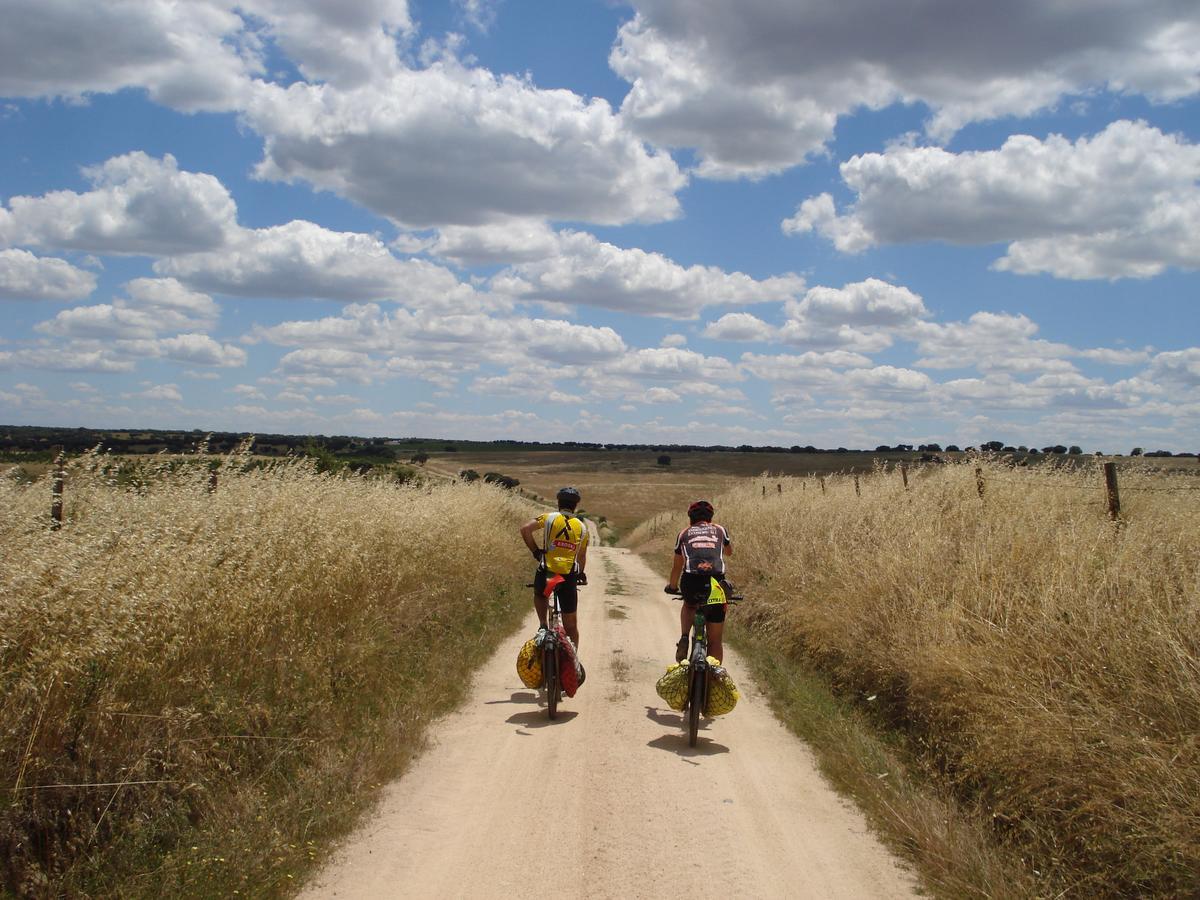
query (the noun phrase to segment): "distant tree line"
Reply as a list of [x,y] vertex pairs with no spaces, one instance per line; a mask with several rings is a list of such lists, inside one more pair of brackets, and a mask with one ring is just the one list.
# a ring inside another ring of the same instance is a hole
[[[345,462],[352,458],[359,463],[384,464],[405,455],[413,462],[424,462],[432,451],[448,453],[471,448],[503,448],[507,449],[650,452],[661,455],[732,452],[775,454],[841,454],[856,452],[845,447],[822,448],[811,445],[780,446],[611,443],[576,441],[547,442],[504,439],[489,441],[449,441],[439,438],[370,438],[347,435],[299,435],[260,433],[254,435],[253,453],[264,456],[282,456],[299,453],[311,453],[316,447]],[[0,454],[22,453],[28,459],[49,455],[51,446],[62,445],[68,453],[80,453],[99,444],[112,453],[130,454],[192,452],[207,435],[210,453],[228,453],[252,435],[246,432],[209,432],[201,430],[98,429],[0,425]],[[1067,455],[1083,455],[1079,445],[1053,445],[1040,448],[994,441],[964,448],[969,451]],[[961,452],[958,445],[933,443],[914,445],[901,443],[874,447],[877,453],[922,453]],[[1146,451],[1136,446],[1129,455],[1152,457],[1195,457],[1195,452]]]

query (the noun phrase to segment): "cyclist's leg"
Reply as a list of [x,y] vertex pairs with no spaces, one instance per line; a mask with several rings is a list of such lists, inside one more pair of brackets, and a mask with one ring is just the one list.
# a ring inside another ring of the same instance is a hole
[[706,629],[709,651],[709,655],[723,662],[724,661],[722,640],[726,608],[726,604],[710,604],[705,607]]
[[534,606],[539,622],[540,627],[544,628],[547,626],[548,602],[544,594],[546,579],[546,573],[544,569],[539,569],[535,575],[533,592],[534,598]]
[[681,605],[680,626],[681,639],[677,647],[677,658],[679,658],[681,646],[685,656],[687,651],[687,641],[693,624],[698,604],[707,600],[709,585],[709,576],[690,573],[685,573],[681,576],[679,585],[684,601]]
[[578,651],[579,643],[579,636],[577,622],[578,591],[576,585],[574,576],[570,575],[558,586],[557,591],[564,629]]

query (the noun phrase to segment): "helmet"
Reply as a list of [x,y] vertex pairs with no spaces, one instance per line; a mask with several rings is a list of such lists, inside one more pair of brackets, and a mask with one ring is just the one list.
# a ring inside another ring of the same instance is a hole
[[581,499],[581,495],[577,488],[568,486],[559,489],[557,493],[557,500],[560,506],[564,506],[573,509],[577,506]]
[[689,519],[693,522],[704,520],[711,520],[714,513],[714,509],[711,503],[706,500],[699,500],[688,506],[688,513]]

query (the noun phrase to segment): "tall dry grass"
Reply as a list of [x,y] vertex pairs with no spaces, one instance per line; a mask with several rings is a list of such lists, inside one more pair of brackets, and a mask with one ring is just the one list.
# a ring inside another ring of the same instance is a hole
[[209,494],[207,468],[149,464],[126,486],[115,484],[100,455],[77,460],[68,470],[64,527],[49,531],[49,484],[0,480],[0,887],[23,895],[268,894],[286,892],[320,851],[322,837],[346,827],[376,785],[411,757],[424,724],[459,692],[464,673],[525,613],[525,592],[515,590],[528,562],[514,529],[530,512],[524,502],[488,485],[405,485],[320,475],[305,461],[257,470],[236,454],[220,461],[217,490]]
[[[861,498],[849,477],[828,479],[823,494],[816,479],[784,479],[782,495],[753,481],[716,499],[717,519],[729,527],[737,547],[731,570],[750,598],[733,623],[817,664],[849,691],[873,698],[963,797],[991,812],[999,838],[1019,849],[1048,896],[1191,896],[1200,895],[1200,490],[1200,479],[1128,469],[1120,475],[1124,525],[1108,522],[1100,470],[1025,469],[983,461],[985,497],[978,496],[973,461],[912,474],[908,492],[895,471],[861,479]],[[653,535],[651,522],[632,541]]]

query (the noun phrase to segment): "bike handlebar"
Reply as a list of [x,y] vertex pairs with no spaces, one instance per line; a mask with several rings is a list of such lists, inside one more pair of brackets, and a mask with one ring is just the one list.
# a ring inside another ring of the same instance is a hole
[[[663,590],[667,594],[673,596],[682,597],[682,592],[678,588],[672,589],[670,585],[666,585]],[[727,595],[727,603],[734,604],[741,602],[745,598],[741,595]]]

